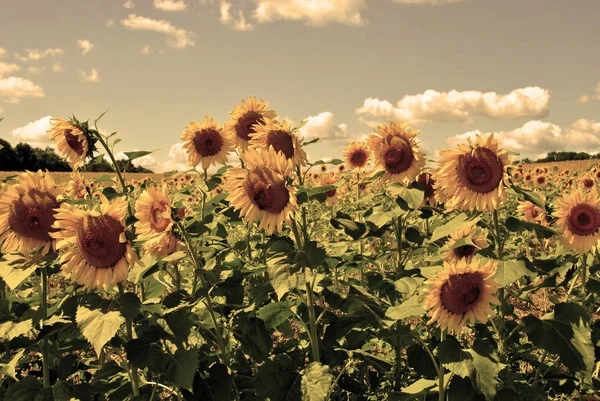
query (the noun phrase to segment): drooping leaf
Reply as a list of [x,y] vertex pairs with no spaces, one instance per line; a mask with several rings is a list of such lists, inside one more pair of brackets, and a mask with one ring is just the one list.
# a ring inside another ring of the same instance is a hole
[[30,263],[22,257],[15,255],[3,255],[0,261],[0,276],[6,283],[11,290],[15,290],[18,286],[36,270],[38,266]]
[[434,230],[430,240],[432,243],[464,228],[466,224],[476,224],[479,218],[477,218],[470,220],[466,214],[461,213],[448,222],[438,227]]
[[290,306],[294,303],[290,302],[271,302],[258,310],[256,314],[261,319],[264,321],[266,328],[273,328],[278,326],[284,322],[290,317],[293,316],[293,312],[290,310]]
[[390,307],[386,312],[386,317],[394,321],[394,322],[400,320],[408,318],[415,316],[419,316],[425,313],[424,305],[419,301],[419,296],[415,295],[399,305]]
[[508,260],[504,261],[500,261],[498,264],[498,268],[496,273],[493,277],[493,279],[499,282],[501,287],[505,287],[513,283],[521,278],[525,276],[534,277],[536,276],[536,273],[531,271],[526,267],[526,263],[522,260]]
[[0,324],[0,338],[11,341],[13,339],[24,335],[31,331],[33,327],[33,319],[29,319],[24,321],[18,322],[8,321]]
[[410,209],[415,210],[419,208],[423,201],[424,197],[424,193],[421,189],[409,188],[397,183],[388,186],[388,189],[393,195],[397,196],[403,200],[407,205]]
[[111,340],[125,321],[125,319],[119,312],[115,311],[103,313],[99,310],[91,310],[83,306],[79,306],[77,310],[76,317],[77,326],[79,327],[83,335],[92,345],[98,356],[99,356],[104,345]]
[[25,377],[9,386],[9,387],[4,396],[4,400],[17,401],[30,401],[34,400],[42,388],[42,384],[40,383],[38,379],[33,376],[25,376]]
[[282,299],[284,295],[292,289],[300,287],[304,287],[306,281],[305,276],[301,270],[288,262],[286,258],[274,258],[268,262],[268,266],[267,268],[271,283],[279,299]]
[[264,364],[259,366],[256,384],[257,399],[275,401],[298,401],[302,400],[301,383],[301,376],[297,371],[292,359],[286,354],[278,354],[266,360]]
[[133,151],[129,152],[124,152],[124,153],[130,161],[132,161],[138,158],[151,154],[156,151]]
[[333,381],[333,376],[330,372],[328,365],[323,365],[319,362],[311,362],[306,369],[302,378],[301,386],[302,392],[302,401],[325,401],[327,397]]

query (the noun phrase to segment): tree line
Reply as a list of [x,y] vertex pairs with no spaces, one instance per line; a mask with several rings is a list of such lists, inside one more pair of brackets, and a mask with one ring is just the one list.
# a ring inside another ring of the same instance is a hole
[[561,151],[553,151],[548,153],[545,157],[534,160],[527,158],[521,160],[520,163],[532,163],[555,162],[562,161],[581,160],[600,159],[600,154],[596,154],[592,155],[585,152]]
[[[0,171],[22,171],[27,170],[31,171],[44,170],[59,172],[72,170],[68,163],[55,153],[54,149],[47,147],[44,149],[37,147],[33,147],[27,143],[20,143],[13,147],[8,141],[0,138]],[[89,163],[80,169],[80,171],[89,172],[114,172],[113,167],[106,160]],[[117,163],[122,171],[142,173],[152,173],[152,170],[139,166],[134,166],[124,159],[120,159]]]

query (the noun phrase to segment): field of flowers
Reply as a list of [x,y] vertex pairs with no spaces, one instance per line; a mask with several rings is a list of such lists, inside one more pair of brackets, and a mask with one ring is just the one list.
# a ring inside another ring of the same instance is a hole
[[[112,159],[117,136],[101,136],[96,122],[54,119],[49,134],[74,171],[67,178],[41,171],[4,175],[0,197],[0,356],[0,401],[67,400],[219,400],[323,401],[328,400],[600,400],[600,253],[600,202],[597,191],[600,169],[591,164],[516,165],[494,136],[475,137],[452,149],[443,150],[434,164],[419,149],[418,132],[395,120],[379,126],[366,142],[352,142],[336,160],[308,162],[304,148],[317,141],[304,142],[294,127],[279,119],[267,103],[251,97],[232,110],[224,126],[209,117],[186,126],[181,137],[191,170],[171,176],[91,175],[76,173],[79,167],[94,160],[100,148]],[[231,152],[239,155],[239,166],[225,165]],[[150,152],[124,152],[131,161]]]

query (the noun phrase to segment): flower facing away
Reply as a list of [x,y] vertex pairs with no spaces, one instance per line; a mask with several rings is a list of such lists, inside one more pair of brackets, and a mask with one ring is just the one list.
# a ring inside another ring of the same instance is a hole
[[439,169],[434,177],[436,182],[434,188],[443,194],[442,198],[447,199],[446,206],[451,209],[490,211],[496,210],[501,202],[505,200],[505,193],[504,182],[507,178],[506,166],[510,163],[507,151],[500,149],[492,133],[485,138],[477,134],[475,141],[468,139],[468,145],[459,145],[457,150],[450,149],[440,151]]
[[178,242],[176,237],[172,233],[173,222],[171,217],[172,211],[171,202],[168,193],[168,187],[165,185],[159,188],[155,187],[150,187],[141,193],[136,201],[135,208],[135,216],[138,220],[135,224],[137,234],[143,242],[144,249],[148,252],[157,256],[166,256],[172,253],[176,250]]
[[69,197],[73,199],[80,199],[85,198],[87,194],[86,187],[85,179],[80,173],[76,172],[72,172],[70,175],[71,179],[69,181],[66,186],[66,192]]
[[248,147],[248,143],[252,137],[256,133],[255,126],[258,124],[264,124],[266,120],[271,120],[276,118],[276,114],[273,110],[269,110],[269,104],[261,99],[257,101],[256,97],[250,96],[247,101],[242,99],[242,105],[236,105],[234,109],[230,113],[230,118],[225,124],[224,129],[234,141],[236,145],[240,150],[244,150]]
[[[339,202],[341,193],[342,192],[340,188],[335,188],[326,192],[325,194],[327,197],[325,201],[325,205],[329,206],[333,205]],[[319,178],[318,183],[320,186],[324,186],[335,185],[338,181],[333,174],[324,174]]]
[[127,200],[123,197],[115,199],[110,202],[102,194],[100,211],[84,211],[68,204],[62,204],[58,211],[54,225],[59,231],[52,233],[52,237],[57,239],[57,249],[61,251],[60,262],[63,271],[71,276],[73,280],[89,289],[102,289],[107,291],[113,286],[126,280],[128,276],[129,268],[138,261],[137,255],[125,235],[125,219],[127,212]]
[[372,154],[370,150],[364,142],[352,142],[344,149],[343,154],[344,160],[348,169],[349,170],[356,169],[360,169],[364,168],[367,164]]
[[[450,234],[450,239],[446,242],[445,247],[449,249],[444,256],[444,260],[449,263],[457,262],[463,259],[471,260],[477,252],[478,252],[489,247],[486,234],[474,224],[471,224],[467,227]],[[470,237],[471,243],[464,243],[464,246],[456,243],[465,239]]]
[[375,134],[371,134],[367,141],[370,148],[373,152],[375,167],[385,171],[382,179],[390,180],[407,184],[415,179],[426,162],[425,155],[418,150],[418,145],[416,141],[416,136],[418,131],[409,129],[406,125],[396,122],[390,121],[388,125],[379,125],[375,130]]
[[296,189],[286,183],[286,178],[293,168],[290,160],[286,159],[282,153],[276,152],[273,148],[249,149],[244,153],[243,158],[246,168],[231,168],[225,175],[223,188],[229,191],[227,199],[235,209],[240,211],[241,215],[246,222],[259,221],[259,230],[264,229],[266,233],[271,234],[276,231],[281,232],[283,222],[289,223],[292,214],[297,210]]
[[286,159],[291,161],[293,167],[306,165],[307,160],[307,156],[301,145],[302,141],[291,129],[287,121],[280,122],[273,120],[267,120],[264,124],[260,124],[255,126],[256,133],[252,137],[250,141],[250,147],[258,149],[261,148],[267,149],[272,147],[276,152],[284,155]]
[[468,261],[463,259],[455,263],[444,263],[443,269],[437,273],[437,277],[430,279],[426,282],[428,293],[425,303],[426,308],[430,317],[428,324],[436,322],[442,330],[446,330],[451,333],[458,333],[469,323],[474,324],[475,320],[486,323],[488,315],[493,313],[490,304],[500,305],[499,301],[494,294],[500,284],[492,279],[498,264],[492,260],[480,266],[476,259]]
[[61,119],[51,119],[51,128],[47,131],[50,135],[50,139],[57,143],[58,153],[67,160],[73,169],[76,169],[84,164],[87,157],[91,155],[92,146],[88,134],[83,130],[71,122]]
[[194,167],[201,163],[203,169],[206,170],[212,165],[219,163],[224,165],[227,164],[227,157],[228,153],[233,152],[235,148],[234,144],[229,135],[224,132],[219,123],[214,121],[212,117],[205,117],[204,121],[200,123],[192,121],[185,129],[180,139],[186,143],[183,146],[188,157],[188,164]]
[[424,197],[422,205],[426,205],[427,204],[432,206],[436,203],[434,194],[435,194],[434,186],[435,181],[432,177],[432,174],[429,172],[422,172],[417,178],[417,182],[419,186],[423,189],[424,193]]
[[557,200],[558,205],[553,215],[558,218],[556,224],[562,229],[562,244],[568,249],[580,253],[585,253],[595,249],[600,239],[600,202],[597,191],[594,189],[584,194],[581,190],[574,191]]
[[5,188],[0,195],[0,240],[2,252],[15,252],[26,253],[40,249],[43,255],[48,253],[53,243],[51,233],[56,231],[52,226],[55,221],[56,214],[55,209],[61,205],[58,200],[60,189],[55,183],[49,172],[42,172],[41,170],[35,173],[31,172],[22,173],[17,184]]
[[[540,207],[529,201],[520,201],[517,207],[517,211],[524,220],[528,222],[546,226],[548,225],[546,210]],[[542,193],[538,193],[541,199],[545,204],[545,195]]]

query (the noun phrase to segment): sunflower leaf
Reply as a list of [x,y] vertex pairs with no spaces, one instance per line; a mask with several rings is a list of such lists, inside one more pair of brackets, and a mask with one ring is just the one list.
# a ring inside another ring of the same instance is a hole
[[394,322],[400,320],[415,316],[419,316],[426,312],[417,295],[414,295],[399,305],[390,307],[386,312],[386,317],[393,320]]
[[124,152],[124,153],[130,161],[132,161],[138,158],[140,158],[153,153],[157,150],[152,150],[154,151],[140,151]]
[[324,401],[327,397],[333,381],[333,376],[330,372],[328,365],[323,365],[319,362],[311,362],[308,366],[302,378],[301,386],[302,394],[302,401]]
[[125,321],[125,319],[119,312],[115,311],[103,313],[99,310],[91,310],[83,306],[78,306],[76,314],[76,322],[84,337],[90,342],[97,354],[99,356],[104,345],[113,338],[121,326]]
[[509,260],[505,261],[499,261],[498,265],[498,269],[496,273],[492,278],[498,282],[499,282],[501,288],[505,287],[513,283],[521,278],[525,276],[534,277],[536,276],[536,273],[531,271],[526,267],[526,263],[522,260]]

